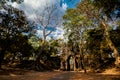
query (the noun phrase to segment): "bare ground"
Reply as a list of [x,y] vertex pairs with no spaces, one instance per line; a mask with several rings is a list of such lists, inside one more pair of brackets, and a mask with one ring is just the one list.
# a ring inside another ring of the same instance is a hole
[[64,71],[52,71],[42,72],[30,71],[15,69],[17,70],[4,70],[0,71],[0,80],[120,80],[120,74],[117,70],[116,72],[115,69],[106,70],[104,73],[93,73],[89,72],[85,74],[86,73],[80,72]]

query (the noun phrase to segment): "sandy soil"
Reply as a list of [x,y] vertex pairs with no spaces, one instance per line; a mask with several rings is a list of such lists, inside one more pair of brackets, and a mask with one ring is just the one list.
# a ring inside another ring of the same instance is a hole
[[84,74],[86,73],[80,72],[64,71],[53,71],[43,72],[29,71],[21,70],[17,69],[19,70],[15,70],[7,71],[9,70],[0,71],[0,80],[120,80],[120,73],[118,72],[119,73],[114,73],[114,71],[113,73],[114,69],[113,70],[111,73],[111,70],[107,70],[106,72],[102,73],[89,73],[91,72]]

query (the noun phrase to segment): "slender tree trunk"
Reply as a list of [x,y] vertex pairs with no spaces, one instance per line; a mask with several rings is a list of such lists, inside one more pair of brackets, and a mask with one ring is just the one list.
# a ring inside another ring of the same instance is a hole
[[83,48],[83,43],[84,42],[80,41],[80,45],[81,43],[80,48],[80,57],[81,67],[84,71],[85,74],[86,72],[85,63],[84,62],[86,61],[84,61]]
[[0,54],[0,69],[2,69],[2,62],[4,58],[5,50],[2,50]]
[[85,64],[84,57],[83,57],[82,61],[84,73],[87,73]]
[[68,68],[68,63],[66,59],[65,64],[65,69],[67,72]]
[[64,66],[63,62],[65,61],[61,60],[60,65],[60,69],[63,70],[64,70]]
[[87,72],[85,67],[84,58],[82,56],[84,55],[80,56],[80,66],[82,70],[83,68],[84,72],[85,74]]
[[43,31],[43,45],[45,43],[46,37],[46,31],[44,30],[46,30],[44,26]]
[[1,68],[2,65],[2,57],[0,53],[0,70],[2,67]]

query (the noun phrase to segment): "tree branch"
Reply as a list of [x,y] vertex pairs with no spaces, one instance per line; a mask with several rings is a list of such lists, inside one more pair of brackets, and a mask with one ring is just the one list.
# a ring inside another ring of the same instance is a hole
[[50,31],[44,36],[47,36],[53,32],[51,31]]

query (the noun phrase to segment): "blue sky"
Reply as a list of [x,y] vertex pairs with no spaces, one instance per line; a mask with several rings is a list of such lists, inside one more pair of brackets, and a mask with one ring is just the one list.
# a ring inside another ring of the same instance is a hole
[[[75,8],[75,5],[81,1],[79,0],[23,0],[25,1],[21,4],[14,3],[12,4],[13,6],[23,10],[25,13],[28,19],[30,19],[34,21],[35,21],[35,18],[33,18],[37,16],[33,10],[33,9],[37,11],[41,11],[43,7],[47,4],[44,3],[48,3],[48,5],[56,4],[60,7],[59,8],[58,12],[59,10],[58,14],[59,12],[60,14],[61,19],[63,14],[64,16],[65,11],[69,8]],[[63,37],[64,32],[62,24],[60,27],[56,27],[52,33],[49,37],[48,35],[48,39],[50,39],[50,36],[51,36],[57,39],[59,38],[63,38],[64,36]],[[38,31],[38,35],[42,37],[43,35],[42,36],[42,31],[40,28]]]
[[67,7],[70,8],[74,8],[76,5],[77,4],[82,0],[61,0],[60,2],[60,6],[62,6],[62,4],[67,4]]

